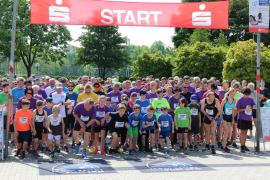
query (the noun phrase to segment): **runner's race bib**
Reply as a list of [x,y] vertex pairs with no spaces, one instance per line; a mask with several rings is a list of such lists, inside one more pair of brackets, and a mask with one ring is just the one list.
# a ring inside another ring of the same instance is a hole
[[75,100],[70,100],[71,104],[72,107],[73,105],[73,108],[75,104]]
[[250,105],[247,105],[246,107],[245,114],[249,116],[253,115],[252,114],[252,109]]
[[24,124],[28,123],[28,118],[26,117],[22,117],[19,119],[20,123]]
[[111,96],[111,101],[114,103],[118,103],[119,101],[118,96],[113,96],[112,98]]
[[179,113],[178,118],[181,122],[181,120],[186,120],[187,119],[187,115],[185,114],[180,114]]
[[37,115],[35,119],[36,122],[43,122],[45,117],[43,116],[39,116]]
[[214,110],[212,109],[206,109],[206,113],[211,116],[215,115],[214,114]]
[[134,127],[138,126],[139,122],[140,121],[134,120],[132,123],[133,128]]
[[197,116],[199,111],[197,110],[199,109],[193,108],[192,107],[190,111],[192,116]]
[[147,112],[147,107],[141,107],[141,112],[146,114]]
[[60,125],[60,120],[59,122],[56,118],[56,121],[54,118],[51,122],[52,127],[53,126],[57,126]]
[[180,106],[179,105],[178,103],[174,103],[174,109],[175,109]]
[[154,122],[152,121],[148,122],[146,122],[148,126],[153,126],[154,124]]
[[104,118],[105,116],[105,112],[103,111],[96,111],[96,117],[100,118]]
[[225,113],[227,115],[232,115],[233,113],[233,109],[231,108],[226,108]]
[[85,116],[81,115],[80,119],[85,122],[89,120],[89,116]]
[[169,122],[167,121],[162,121],[161,124],[161,126],[165,128],[169,127]]
[[157,108],[157,113],[162,113],[161,108]]
[[115,122],[115,128],[123,128],[124,126],[124,122]]

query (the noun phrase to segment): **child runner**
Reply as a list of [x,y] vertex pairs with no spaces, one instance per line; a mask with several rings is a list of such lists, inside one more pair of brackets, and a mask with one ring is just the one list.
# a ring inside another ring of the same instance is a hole
[[184,148],[184,153],[187,154],[188,136],[188,132],[191,128],[191,115],[190,110],[187,106],[187,102],[185,98],[181,98],[179,101],[179,107],[177,107],[174,113],[175,115],[175,123],[178,128],[178,137],[180,146],[181,146],[183,142]]
[[163,148],[166,141],[166,147],[168,148],[171,144],[170,138],[171,132],[174,133],[174,125],[172,116],[169,113],[168,115],[168,110],[165,106],[161,108],[162,113],[159,117],[158,119],[158,123],[160,128],[161,144],[161,148]]
[[43,131],[44,133],[44,127],[45,129],[48,116],[47,118],[47,112],[44,110],[43,101],[38,100],[36,104],[36,108],[33,112],[33,116],[35,128],[36,134],[34,137],[34,155],[38,157],[39,156],[37,150],[38,152],[39,144],[40,146],[40,141],[42,141]]
[[194,145],[194,150],[197,151],[198,151],[198,144],[200,140],[200,136],[201,122],[201,117],[199,101],[200,101],[197,95],[193,94],[191,97],[191,102],[188,106],[190,110],[191,116],[191,130],[189,134],[189,137],[190,149],[193,149],[192,140],[192,135],[194,135],[194,141],[193,139]]
[[129,141],[130,145],[129,146],[129,154],[133,153],[131,152],[134,151],[135,151],[137,147],[137,141],[139,129],[139,126],[141,122],[143,117],[142,116],[140,112],[140,106],[137,104],[136,103],[133,107],[133,111],[135,111],[129,115],[129,125],[128,129]]
[[58,105],[54,105],[52,109],[53,115],[52,113],[49,117],[48,115],[47,127],[49,132],[48,137],[48,141],[50,153],[50,155],[53,159],[55,151],[56,152],[60,152],[60,148],[59,150],[61,137],[63,135],[65,126],[63,118],[60,114],[60,109],[62,108]]
[[23,159],[25,158],[25,153],[28,147],[28,143],[31,139],[31,128],[33,132],[33,135],[37,135],[36,134],[33,121],[32,122],[33,113],[29,110],[30,104],[30,103],[28,100],[24,99],[21,101],[22,109],[16,111],[14,122],[15,137],[17,137],[17,149],[16,156],[20,155],[20,158]]
[[[155,110],[154,110],[153,106],[148,106],[147,111],[147,115],[146,113],[143,117],[142,126],[142,131],[143,137],[145,140],[145,144],[142,145],[145,146],[145,151],[148,152],[153,152],[153,149],[155,141],[155,122],[157,121],[156,116],[154,113]],[[149,146],[149,138],[150,140],[150,149]]]

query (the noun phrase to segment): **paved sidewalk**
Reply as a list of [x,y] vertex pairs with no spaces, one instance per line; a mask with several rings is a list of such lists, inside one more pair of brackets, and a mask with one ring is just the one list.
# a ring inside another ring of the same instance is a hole
[[217,155],[211,155],[210,152],[198,152],[200,153],[191,152],[188,156],[181,153],[172,151],[165,152],[156,152],[153,154],[148,154],[138,153],[131,156],[125,155],[102,156],[98,155],[89,157],[83,160],[73,155],[63,153],[57,156],[54,161],[44,157],[38,160],[30,157],[24,160],[20,160],[11,155],[5,162],[0,162],[0,180],[81,180],[88,179],[101,180],[105,179],[116,180],[140,180],[149,179],[172,180],[176,179],[201,180],[207,180],[211,179],[222,180],[242,180],[256,180],[269,179],[270,175],[270,143],[266,145],[266,152],[254,153],[253,148],[253,143],[249,142],[249,146],[252,151],[245,154],[240,153],[238,149],[234,150],[229,154],[225,154],[221,151],[217,151]]

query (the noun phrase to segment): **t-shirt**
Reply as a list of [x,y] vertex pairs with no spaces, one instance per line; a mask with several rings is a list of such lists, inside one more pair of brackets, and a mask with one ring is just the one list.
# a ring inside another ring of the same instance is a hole
[[74,109],[74,114],[75,114],[82,120],[80,121],[87,122],[91,120],[91,119],[95,119],[96,117],[95,106],[93,106],[90,110],[86,110],[84,107],[84,103],[79,103],[81,104],[77,104]]
[[45,105],[44,109],[47,113],[48,116],[52,114],[52,107],[50,108],[46,106]]
[[45,91],[48,98],[52,93],[56,92],[55,91],[55,87],[53,87],[49,86],[45,88]]
[[245,109],[247,110],[238,113],[238,119],[243,120],[252,121],[252,111],[253,107],[255,104],[253,99],[249,97],[246,98],[242,97],[238,100],[238,101],[236,105],[236,108],[239,109]]
[[110,123],[112,127],[112,128],[122,130],[120,129],[125,129],[125,123],[128,123],[128,115],[125,113],[122,117],[118,115],[120,114],[118,113],[110,113],[111,119]]
[[[36,99],[32,97],[29,101],[30,102],[30,106],[29,109],[32,110],[36,109],[36,105],[37,99]],[[27,98],[25,97],[21,97],[23,98],[20,98],[17,105],[17,109],[21,109],[22,107],[22,100]]]
[[147,108],[150,104],[149,100],[146,99],[143,101],[139,99],[135,101],[135,104],[137,104],[141,106],[141,111],[142,115],[146,114],[147,112]]
[[237,103],[238,101],[243,95],[242,93],[237,91],[235,94],[234,98]]
[[188,105],[191,101],[190,98],[192,94],[191,92],[186,92],[188,93],[181,93],[181,97],[182,95],[185,99]]
[[33,115],[31,111],[29,110],[25,111],[21,110],[18,110],[15,115],[15,119],[13,120],[15,120],[16,128],[17,131],[29,131],[31,127],[30,125],[32,118]]
[[121,90],[122,94],[126,94],[129,98],[131,94],[131,92],[130,94],[131,89],[124,89],[122,91]]
[[12,89],[12,99],[14,104],[13,109],[14,107],[14,112],[16,112],[16,110],[19,99],[25,96],[25,89],[24,87],[20,88],[16,87]]
[[93,103],[98,103],[98,95],[94,93],[83,93],[79,94],[77,102],[79,103],[82,102],[88,98],[90,98],[95,102]]
[[154,100],[153,99],[157,98],[157,96],[156,92],[148,91],[147,94],[147,99],[149,99],[150,103]]
[[110,97],[111,98],[111,102],[115,104],[119,104],[121,101],[121,97],[122,93],[120,92],[116,93],[112,91],[106,95],[108,96],[106,97]]
[[[96,107],[95,105],[96,119],[96,120],[101,121],[101,119],[105,118],[106,113],[110,112],[109,111],[109,108],[105,106],[104,107],[100,107],[98,104]],[[95,122],[95,127],[99,127],[98,126]]]
[[2,107],[4,111],[5,116],[7,114],[7,110],[8,96],[6,93],[2,92],[0,92],[0,105],[5,105]]
[[174,114],[175,112],[176,122],[177,126],[181,128],[188,128],[190,125],[190,114],[191,116],[190,109],[187,107],[183,107],[185,108],[178,107],[178,109],[177,107],[175,111]]
[[[55,92],[51,94],[52,100],[53,103],[55,104],[62,103],[66,102],[68,98],[65,92],[59,93]],[[60,114],[64,119],[66,116],[65,105],[61,105],[60,108]]]
[[154,124],[157,120],[155,113],[150,119],[146,113],[143,117],[142,124],[147,125],[152,125],[147,127],[147,128],[144,129],[147,130],[154,130],[155,129],[155,125]]
[[141,123],[143,119],[143,116],[139,113],[137,117],[134,112],[130,114],[128,120],[129,120],[128,123],[129,121],[129,126],[132,127],[140,127]]
[[154,114],[158,117],[157,118],[161,115],[161,108],[165,106],[166,107],[168,108],[166,109],[170,109],[170,106],[168,101],[166,101],[168,100],[164,98],[160,99],[156,98],[152,101],[152,106],[156,109],[156,113]]
[[171,109],[175,110],[179,105],[179,100],[181,97],[180,95],[179,98],[175,98],[175,96],[171,96],[169,99],[169,101]]
[[74,92],[72,93],[68,93],[66,94],[69,100],[70,100],[73,107],[77,104],[78,94]]
[[158,123],[160,124],[161,131],[170,131],[172,127],[173,119],[171,115],[169,114],[163,114],[161,115],[160,115],[158,119]]

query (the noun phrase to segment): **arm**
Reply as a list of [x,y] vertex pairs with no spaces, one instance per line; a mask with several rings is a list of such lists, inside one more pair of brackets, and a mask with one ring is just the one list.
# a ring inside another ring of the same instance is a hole
[[77,120],[82,128],[86,127],[85,126],[85,125],[82,121],[77,114],[76,115],[74,111],[73,115],[75,119],[76,120]]
[[35,123],[36,111],[36,109],[33,113],[30,124],[31,129],[33,133],[33,135],[36,135]]
[[207,119],[211,119],[205,111],[204,108],[205,110],[205,103],[204,98],[201,102],[201,112],[207,117],[209,118]]
[[62,135],[66,134],[65,133],[65,124],[63,118],[61,119],[62,125]]
[[217,108],[218,109],[218,113],[217,114],[214,118],[215,120],[220,116],[221,112],[221,110],[220,106],[221,108],[220,103],[218,99],[215,99]]

